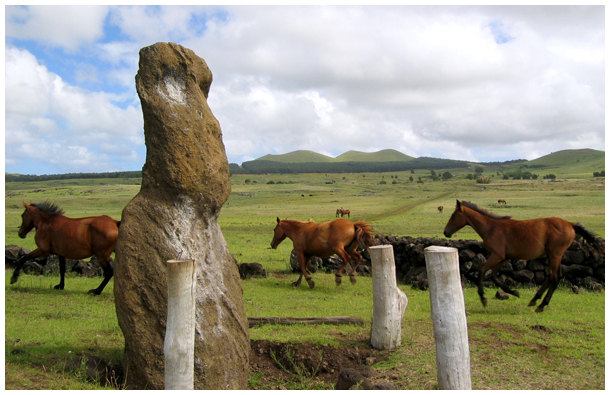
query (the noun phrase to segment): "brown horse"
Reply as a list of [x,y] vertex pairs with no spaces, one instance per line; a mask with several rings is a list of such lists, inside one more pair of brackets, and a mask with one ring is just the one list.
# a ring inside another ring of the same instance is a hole
[[341,208],[342,209],[337,209],[336,212],[336,218],[338,218],[342,213],[343,209]]
[[498,202],[498,204],[505,204],[506,206],[506,201],[503,199],[499,199]]
[[17,265],[11,279],[11,284],[17,282],[21,268],[26,261],[40,257],[46,257],[51,254],[58,255],[60,266],[60,283],[53,288],[63,290],[65,282],[66,258],[75,259],[83,259],[95,255],[104,272],[104,279],[98,288],[90,290],[89,294],[99,295],[113,275],[113,270],[109,262],[110,254],[114,252],[119,231],[119,222],[105,215],[101,216],[75,219],[64,217],[62,209],[54,203],[46,202],[38,204],[33,203],[29,205],[24,201],[25,210],[22,216],[22,222],[18,234],[23,239],[32,229],[36,228],[35,241],[38,248],[18,260]]
[[350,210],[344,209],[342,209],[341,212],[341,217],[343,218],[344,215],[347,215],[349,219],[350,215]]
[[358,247],[367,248],[375,243],[372,234],[373,228],[364,221],[353,222],[345,219],[338,219],[321,223],[305,222],[294,220],[281,220],[277,217],[277,224],[274,230],[274,236],[271,242],[271,248],[276,249],[279,244],[287,237],[293,241],[293,245],[301,270],[301,274],[296,282],[292,284],[295,288],[299,286],[304,275],[311,289],[315,284],[311,277],[307,274],[306,269],[312,256],[323,258],[336,254],[342,258],[343,264],[335,275],[335,283],[340,286],[342,274],[350,258],[354,259],[356,265],[350,274],[350,281],[355,284],[356,269],[362,257],[357,251]]
[[443,213],[442,212],[444,208],[443,206],[438,206],[438,208],[437,208],[439,212],[439,213]]
[[483,278],[486,272],[491,269],[491,277],[494,283],[507,293],[519,297],[518,291],[509,289],[496,275],[506,259],[519,259],[530,260],[535,259],[546,254],[549,268],[549,275],[528,306],[535,306],[538,299],[548,290],[544,299],[535,312],[542,312],[549,303],[561,276],[560,262],[563,254],[571,244],[577,234],[583,237],[586,241],[596,245],[595,235],[589,231],[581,223],[571,223],[559,218],[554,217],[526,220],[522,221],[514,220],[509,216],[496,216],[470,202],[457,201],[456,208],[449,220],[444,230],[444,234],[447,238],[465,226],[470,225],[483,240],[483,244],[490,255],[480,270],[478,282],[478,291],[481,301],[485,307],[487,301],[484,296],[483,283]]

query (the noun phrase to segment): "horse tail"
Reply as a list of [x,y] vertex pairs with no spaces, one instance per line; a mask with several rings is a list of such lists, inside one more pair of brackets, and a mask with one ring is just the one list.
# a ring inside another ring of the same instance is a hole
[[585,241],[594,245],[597,245],[597,241],[596,236],[595,234],[584,227],[584,225],[579,222],[575,222],[577,223],[572,223],[572,225],[577,235],[581,236]]
[[376,245],[375,239],[373,235],[373,229],[371,225],[364,221],[359,221],[354,224],[355,227],[356,239],[360,248],[367,249],[368,247]]

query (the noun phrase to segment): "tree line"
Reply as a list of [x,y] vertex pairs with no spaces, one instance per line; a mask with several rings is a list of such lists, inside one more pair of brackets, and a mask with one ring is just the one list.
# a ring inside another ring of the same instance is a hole
[[349,161],[341,162],[321,162],[299,163],[286,163],[262,160],[246,161],[240,166],[234,163],[230,164],[230,168],[231,174],[277,174],[320,173],[353,173],[407,171],[409,170],[426,169],[467,168],[470,164],[465,161],[422,157],[407,161],[381,162],[353,162]]
[[5,174],[5,182],[16,182],[41,181],[58,180],[81,179],[117,178],[142,178],[142,171],[125,171],[123,172],[91,173],[72,173],[62,174],[40,175],[29,175],[9,174]]

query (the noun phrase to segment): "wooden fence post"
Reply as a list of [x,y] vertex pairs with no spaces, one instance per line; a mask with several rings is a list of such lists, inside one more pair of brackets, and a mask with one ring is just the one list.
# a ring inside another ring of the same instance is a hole
[[373,287],[373,318],[371,338],[371,344],[374,348],[382,350],[395,348],[401,345],[401,327],[403,315],[408,303],[408,300],[404,292],[397,287],[394,257],[392,245],[371,246],[369,249],[371,259]]
[[436,350],[438,385],[438,390],[471,390],[470,357],[468,341],[467,324],[463,293],[460,277],[458,250],[452,247],[432,246],[424,249],[431,303],[431,317],[433,321]]
[[196,266],[194,260],[168,260],[167,265],[168,303],[168,311],[164,346],[165,362],[165,390],[194,390],[194,350],[195,328],[195,304]]

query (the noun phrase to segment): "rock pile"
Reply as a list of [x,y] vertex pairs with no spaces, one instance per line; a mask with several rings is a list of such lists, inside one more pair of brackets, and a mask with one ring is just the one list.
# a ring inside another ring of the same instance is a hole
[[[425,264],[424,249],[430,246],[439,246],[458,248],[460,271],[463,283],[477,284],[481,266],[486,262],[487,253],[482,242],[473,240],[457,240],[426,238],[401,237],[377,235],[378,243],[383,244],[389,244],[393,245],[398,281],[420,289],[428,289],[427,275]],[[605,281],[605,240],[598,237],[598,242],[601,246],[599,251],[591,245],[580,240],[575,240],[563,256],[561,264],[562,273],[564,277],[562,281],[567,285],[581,287],[592,290],[604,289]],[[545,256],[534,260],[508,260],[499,274],[499,278],[510,287],[514,287],[519,284],[527,286],[540,286],[548,274],[548,269]],[[492,285],[489,272],[484,279],[484,285],[488,286]]]
[[[400,237],[377,234],[376,238],[379,245],[388,244],[393,246],[398,282],[424,290],[428,289],[428,283],[425,262],[424,249],[430,246],[441,246],[458,248],[462,283],[476,285],[478,281],[480,267],[486,262],[488,254],[481,241],[426,238]],[[561,267],[563,276],[562,282],[573,289],[583,288],[591,290],[602,290],[605,286],[605,240],[598,237],[599,251],[587,243],[576,239],[562,257]],[[545,256],[534,260],[508,260],[499,274],[499,278],[512,288],[519,284],[526,286],[540,286],[549,274]],[[341,259],[336,256],[322,259],[313,257],[308,267],[310,273],[320,270],[333,273],[340,267]],[[371,275],[370,258],[366,254],[358,269],[359,275]],[[289,261],[294,272],[300,272],[294,250]],[[493,286],[489,271],[484,279],[484,286]],[[348,274],[351,268],[346,268]]]
[[[51,255],[47,257],[34,259],[26,262],[22,268],[21,272],[34,275],[46,275],[59,273],[59,258],[55,255]],[[66,272],[74,272],[85,277],[90,277],[103,276],[103,270],[97,262],[97,259],[94,255],[90,260],[82,260],[66,259]],[[5,248],[5,269],[14,269],[19,259],[32,251],[16,245],[7,245]],[[113,265],[113,260],[111,257],[110,264]]]

